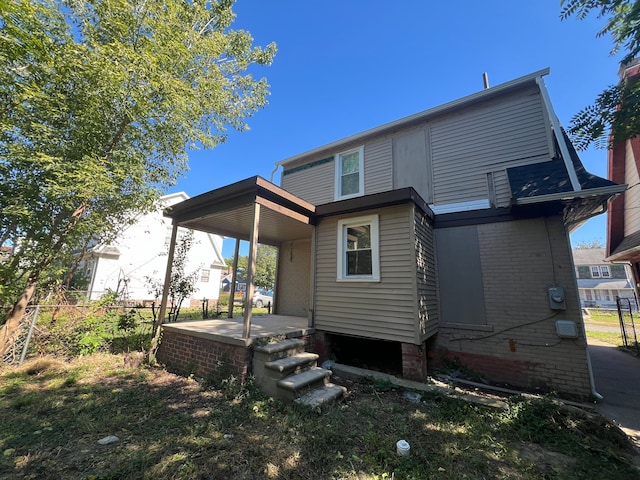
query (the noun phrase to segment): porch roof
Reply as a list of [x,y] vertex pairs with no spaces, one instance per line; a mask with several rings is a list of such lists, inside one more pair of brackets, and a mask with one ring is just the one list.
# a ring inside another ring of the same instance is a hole
[[275,244],[285,241],[308,238],[312,235],[315,210],[315,206],[293,195],[259,176],[255,176],[205,193],[189,199],[168,208],[164,212],[165,216],[172,218],[174,225],[249,241],[253,222],[253,204],[259,204],[262,208],[259,235],[259,243]]

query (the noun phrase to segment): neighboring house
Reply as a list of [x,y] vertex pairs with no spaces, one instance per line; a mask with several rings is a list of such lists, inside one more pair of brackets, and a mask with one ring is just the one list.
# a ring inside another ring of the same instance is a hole
[[[108,290],[118,291],[125,298],[136,303],[151,303],[155,297],[150,293],[149,278],[156,279],[160,284],[164,283],[171,233],[171,224],[162,214],[163,209],[189,198],[184,192],[161,196],[157,211],[140,216],[135,223],[124,229],[115,241],[107,245],[96,245],[87,252],[76,271],[87,279],[87,295],[90,300],[97,300]],[[220,270],[226,268],[222,256],[222,236],[195,231],[193,247],[189,251],[185,272],[189,273],[198,270],[198,281],[190,303],[199,305],[203,299],[218,300],[220,285]]]
[[[635,286],[640,285],[640,136],[635,138],[621,142],[609,150],[608,163],[608,176],[615,182],[629,185],[628,190],[614,200],[609,206],[607,237],[607,261],[626,262],[630,263]],[[640,80],[640,59],[636,59],[621,69],[620,74],[621,82]]]
[[604,248],[579,248],[573,250],[573,256],[581,304],[585,308],[598,308],[617,309],[617,298],[625,299],[622,307],[637,309],[637,304],[629,265],[622,263],[612,263],[605,260],[606,252]]
[[[281,188],[257,176],[197,196],[166,211],[174,225],[240,238],[279,247],[273,314],[308,318],[321,361],[358,343],[362,353],[375,357],[383,350],[399,365],[405,378],[424,381],[429,367],[452,359],[483,375],[488,380],[532,389],[553,390],[586,397],[594,391],[568,232],[603,209],[625,187],[587,173],[559,125],[542,79],[547,69],[337,141],[278,162],[282,170]],[[245,325],[250,324],[251,310],[245,312]]]

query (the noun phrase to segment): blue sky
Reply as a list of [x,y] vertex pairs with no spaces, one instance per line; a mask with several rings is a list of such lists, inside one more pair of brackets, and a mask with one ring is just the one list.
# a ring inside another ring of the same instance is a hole
[[[593,14],[582,22],[575,18],[560,21],[560,0],[503,0],[434,2],[421,0],[324,0],[292,1],[238,0],[234,8],[237,15],[233,28],[249,30],[259,46],[275,41],[279,50],[272,66],[254,70],[254,76],[266,77],[271,87],[268,105],[248,120],[251,130],[241,133],[231,132],[226,143],[212,150],[190,152],[190,172],[169,192],[182,191],[193,196],[257,174],[269,179],[277,161],[359,132],[477,92],[483,88],[482,73],[488,72],[490,85],[494,86],[547,67],[552,71],[545,79],[556,114],[563,125],[568,125],[572,115],[592,101],[606,86],[616,83],[620,56],[609,56],[612,45],[608,37],[595,37],[603,22]],[[589,221],[572,234],[572,242],[606,240],[606,218],[602,215]],[[580,154],[585,166],[591,173],[606,176],[606,150],[591,150]],[[224,255],[231,256],[232,248],[225,242]],[[273,180],[279,184],[279,171]]]

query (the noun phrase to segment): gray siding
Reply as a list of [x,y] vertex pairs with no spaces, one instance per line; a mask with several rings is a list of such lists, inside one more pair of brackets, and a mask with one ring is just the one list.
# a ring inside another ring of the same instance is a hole
[[302,199],[312,204],[317,205],[328,203],[334,200],[335,172],[335,165],[334,161],[329,161],[309,168],[301,169],[289,174],[283,174],[281,184],[282,188]]
[[438,324],[437,289],[435,262],[434,239],[433,229],[428,218],[419,209],[415,208],[415,234],[414,238],[415,246],[416,281],[418,300],[418,326],[418,333],[422,341],[430,337],[437,332]]
[[[416,333],[416,309],[415,258],[413,236],[413,209],[411,205],[403,205],[376,211],[379,215],[380,239],[380,282],[336,282],[337,244],[337,223],[339,219],[349,217],[332,217],[322,220],[318,226],[316,270],[315,323],[317,329],[335,333],[413,343],[419,343]],[[362,212],[354,216],[365,215],[372,212]]]
[[[548,160],[550,156],[547,129],[541,97],[537,88],[533,88],[528,92],[523,92],[469,109],[458,115],[445,117],[431,123],[431,153],[433,166],[434,204],[442,204],[462,202],[487,198],[486,173],[499,172],[509,167]],[[497,202],[502,205],[510,196],[508,191],[502,188]]]
[[428,140],[429,136],[428,129],[423,127],[399,134],[395,136],[393,140],[393,174],[394,172],[393,184],[394,188],[413,187],[425,201],[432,202],[432,191],[430,158],[427,152],[429,151]]
[[364,173],[365,195],[387,191],[393,189],[392,172],[392,144],[391,139],[382,139],[382,140],[365,144],[364,152]]

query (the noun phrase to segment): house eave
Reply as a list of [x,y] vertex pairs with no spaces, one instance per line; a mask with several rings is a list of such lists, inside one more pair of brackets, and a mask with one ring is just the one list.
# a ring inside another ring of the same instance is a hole
[[515,200],[514,204],[520,206],[525,205],[529,205],[559,201],[565,201],[584,198],[600,196],[614,196],[618,195],[626,190],[627,184],[615,185],[578,191],[559,192],[551,194],[535,196],[523,198],[519,198]]

